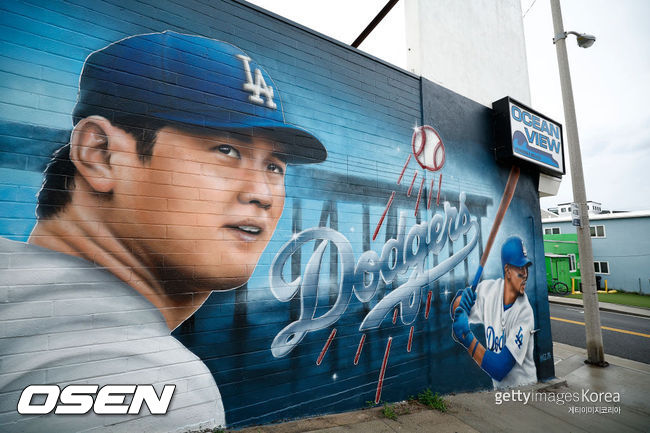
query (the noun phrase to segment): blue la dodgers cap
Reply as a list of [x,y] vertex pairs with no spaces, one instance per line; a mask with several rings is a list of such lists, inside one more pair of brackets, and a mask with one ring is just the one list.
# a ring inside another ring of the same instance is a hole
[[90,54],[85,61],[79,82],[79,94],[73,113],[74,125],[82,118],[92,115],[100,115],[112,121],[129,118],[135,127],[139,118],[143,122],[153,121],[164,124],[175,124],[226,131],[238,131],[247,134],[271,137],[279,146],[278,151],[288,163],[317,163],[327,159],[327,150],[311,132],[285,122],[282,101],[277,87],[266,71],[243,51],[232,44],[200,36],[164,31],[164,32],[136,35],[118,41]]
[[527,256],[527,252],[523,243],[522,239],[516,236],[512,236],[507,239],[503,245],[501,251],[502,269],[508,264],[518,267],[530,266],[532,263]]

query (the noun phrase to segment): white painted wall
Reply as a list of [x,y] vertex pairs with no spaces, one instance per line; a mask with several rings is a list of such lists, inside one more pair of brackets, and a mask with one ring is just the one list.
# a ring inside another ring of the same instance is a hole
[[530,106],[530,92],[522,15],[520,0],[405,0],[407,55],[407,69],[430,80],[489,107],[495,101],[505,96],[510,96]]

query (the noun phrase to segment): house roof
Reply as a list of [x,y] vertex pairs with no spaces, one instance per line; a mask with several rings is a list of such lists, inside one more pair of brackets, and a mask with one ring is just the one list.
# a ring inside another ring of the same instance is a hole
[[[650,210],[645,210],[641,211],[636,211],[616,213],[607,214],[603,214],[589,215],[589,221],[598,220],[623,219],[628,218],[637,218],[650,217]],[[555,218],[543,218],[541,223],[550,223],[567,222],[572,221],[572,217],[570,216],[562,216]]]
[[543,219],[547,218],[551,219],[552,217],[553,219],[558,217],[559,216],[555,213],[546,209],[541,209],[541,214]]
[[[558,205],[556,206],[570,205],[573,203],[571,202],[566,202],[564,203],[558,203]],[[588,199],[587,203],[590,203],[602,205],[602,203],[589,200]]]

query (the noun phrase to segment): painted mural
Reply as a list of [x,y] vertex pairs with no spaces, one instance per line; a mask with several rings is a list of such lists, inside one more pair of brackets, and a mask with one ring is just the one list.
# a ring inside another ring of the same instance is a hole
[[[166,15],[180,6],[162,2],[159,14],[133,2],[96,2],[83,9],[71,3],[16,2],[2,6],[14,32],[0,53],[3,102],[0,113],[0,302],[0,430],[5,431],[134,431],[240,427],[402,400],[427,388],[442,393],[517,386],[553,376],[543,253],[535,173],[499,165],[494,161],[490,110],[445,89],[288,24],[240,2],[223,1],[210,8],[196,1],[184,7],[197,19],[170,26]],[[100,14],[110,26],[93,35],[88,26]]]

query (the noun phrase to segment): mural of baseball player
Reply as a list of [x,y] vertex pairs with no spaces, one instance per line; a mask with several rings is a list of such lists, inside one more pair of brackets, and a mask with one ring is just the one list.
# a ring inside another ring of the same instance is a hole
[[3,420],[2,431],[75,431],[97,428],[114,431],[140,431],[153,424],[158,432],[186,426],[212,427],[226,424],[219,390],[207,366],[169,333],[199,308],[212,291],[239,287],[248,281],[282,214],[285,196],[284,176],[287,165],[324,162],[328,152],[313,134],[285,122],[279,91],[265,70],[238,47],[220,41],[168,31],[134,36],[115,42],[89,55],[83,65],[70,142],[56,152],[46,170],[37,208],[38,221],[27,244],[0,239],[0,250],[12,256],[12,267],[0,270],[0,280],[13,282],[0,288],[0,298],[11,300],[2,315],[16,318],[0,341],[3,354],[11,354],[0,379],[0,399],[18,402],[22,388],[33,383],[73,384],[154,384],[159,393],[163,383],[177,385],[167,415],[151,417],[145,408],[138,417],[121,412],[106,416],[87,415],[67,417],[19,415]]
[[[474,361],[492,377],[495,388],[502,388],[537,382],[536,369],[533,357],[533,346],[534,320],[533,311],[525,292],[531,264],[523,242],[519,237],[514,236],[507,239],[501,248],[501,263],[503,278],[481,281],[475,291],[470,287],[458,292],[451,304],[450,312],[453,320],[452,337],[466,348]],[[470,329],[471,323],[482,323],[485,328],[485,346],[476,338]]]

